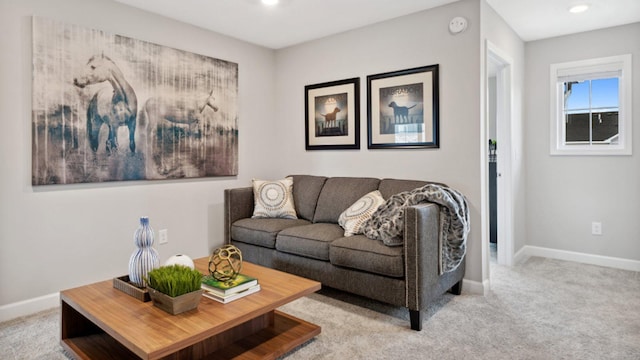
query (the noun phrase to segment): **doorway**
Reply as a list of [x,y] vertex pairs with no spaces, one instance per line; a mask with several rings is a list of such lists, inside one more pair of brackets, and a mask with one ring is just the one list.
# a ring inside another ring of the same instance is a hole
[[509,56],[487,41],[487,77],[486,81],[488,134],[486,167],[489,178],[488,183],[490,236],[485,246],[489,247],[490,261],[503,265],[511,266],[513,262],[513,227],[512,164],[511,138],[512,84],[512,61]]

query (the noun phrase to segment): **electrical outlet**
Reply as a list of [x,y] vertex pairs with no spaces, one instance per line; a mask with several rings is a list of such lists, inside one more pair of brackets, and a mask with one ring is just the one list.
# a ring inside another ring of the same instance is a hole
[[168,243],[168,230],[166,229],[162,229],[158,231],[158,236],[159,244],[164,244]]
[[602,226],[601,222],[592,222],[592,235],[602,235]]

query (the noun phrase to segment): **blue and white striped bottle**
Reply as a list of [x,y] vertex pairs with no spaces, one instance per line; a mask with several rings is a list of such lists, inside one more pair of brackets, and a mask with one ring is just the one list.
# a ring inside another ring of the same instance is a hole
[[140,225],[134,234],[134,243],[138,248],[132,255],[129,262],[129,281],[139,287],[145,287],[146,285],[144,278],[147,276],[148,272],[159,266],[159,257],[157,252],[152,246],[154,242],[154,237],[153,230],[149,224],[149,220],[148,217],[140,217]]

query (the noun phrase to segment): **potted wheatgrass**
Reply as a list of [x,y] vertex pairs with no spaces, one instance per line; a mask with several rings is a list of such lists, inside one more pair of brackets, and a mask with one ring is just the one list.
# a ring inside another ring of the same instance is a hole
[[164,266],[151,270],[148,274],[146,280],[149,293],[154,305],[169,313],[174,315],[197,308],[201,298],[202,293],[201,284],[202,274],[198,271],[182,265],[172,265],[168,266]]

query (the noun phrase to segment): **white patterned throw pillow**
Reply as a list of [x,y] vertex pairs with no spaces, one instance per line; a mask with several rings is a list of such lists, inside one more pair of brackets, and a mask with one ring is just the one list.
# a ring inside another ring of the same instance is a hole
[[255,200],[253,218],[278,218],[297,219],[297,215],[295,209],[292,191],[293,185],[293,177],[288,177],[282,180],[272,181],[259,180],[253,179],[253,191]]
[[362,226],[365,221],[369,219],[372,215],[385,201],[378,189],[365,195],[353,204],[341,214],[338,221],[340,226],[345,229],[344,236],[350,236],[362,233]]

